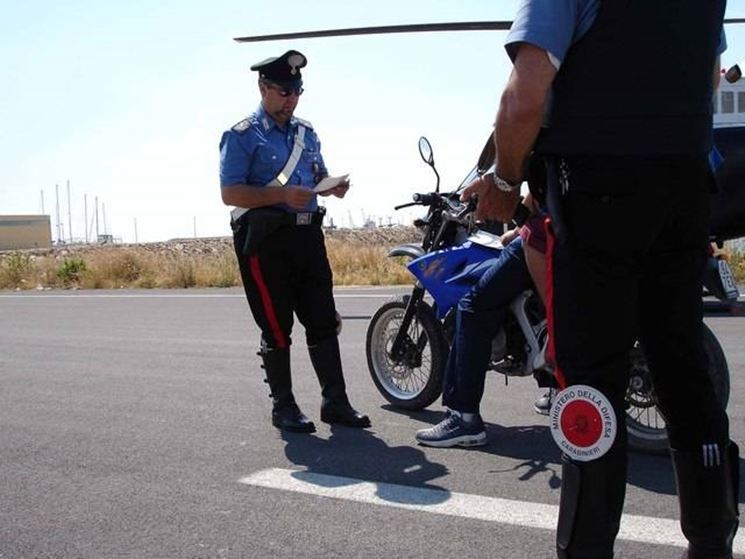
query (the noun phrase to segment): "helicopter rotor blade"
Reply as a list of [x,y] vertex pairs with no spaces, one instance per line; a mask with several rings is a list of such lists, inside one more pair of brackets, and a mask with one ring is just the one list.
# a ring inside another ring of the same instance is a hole
[[[480,22],[458,22],[400,25],[363,27],[286,33],[240,37],[233,38],[237,42],[259,42],[305,38],[316,38],[342,36],[424,32],[456,31],[495,30],[509,30],[512,23],[511,21],[484,21]],[[723,20],[725,24],[734,24],[745,23],[745,18],[731,18]]]
[[422,32],[455,31],[492,30],[509,30],[512,21],[485,21],[483,22],[458,22],[400,25],[367,27],[312,31],[241,37],[233,38],[238,42],[258,42],[304,38],[312,38],[344,36]]

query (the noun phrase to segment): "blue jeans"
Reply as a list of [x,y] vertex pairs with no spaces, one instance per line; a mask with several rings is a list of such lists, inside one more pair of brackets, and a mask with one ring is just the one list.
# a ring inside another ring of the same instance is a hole
[[455,330],[444,376],[443,405],[451,409],[468,413],[478,413],[481,399],[483,395],[486,371],[491,355],[492,341],[506,318],[509,303],[522,292],[534,286],[526,265],[522,239],[518,236],[502,250],[494,265],[486,271],[475,286],[459,302],[456,309]]

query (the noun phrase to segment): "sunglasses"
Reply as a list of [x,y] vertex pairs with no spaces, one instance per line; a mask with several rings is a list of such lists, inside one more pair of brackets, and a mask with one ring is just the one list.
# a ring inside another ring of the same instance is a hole
[[264,85],[268,88],[277,91],[281,97],[288,97],[293,94],[300,96],[304,92],[304,88],[301,86],[293,87],[289,87],[280,86],[271,82],[263,81]]

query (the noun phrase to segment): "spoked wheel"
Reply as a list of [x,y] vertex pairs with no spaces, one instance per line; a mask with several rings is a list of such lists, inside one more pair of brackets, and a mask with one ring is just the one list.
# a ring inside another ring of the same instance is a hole
[[[665,419],[657,406],[657,399],[652,380],[642,348],[637,341],[631,353],[631,372],[626,397],[626,422],[629,448],[655,454],[666,454],[669,450]],[[708,373],[719,401],[726,408],[728,402],[730,387],[728,366],[722,349],[717,339],[708,327],[704,324],[704,346],[708,360]]]
[[441,393],[443,372],[447,355],[447,346],[443,337],[441,325],[434,315],[429,306],[421,303],[407,331],[402,347],[394,355],[393,345],[402,323],[406,307],[405,301],[393,301],[383,305],[372,318],[367,331],[366,350],[369,371],[376,386],[381,393],[391,404],[402,409],[417,410],[424,408],[434,402]]

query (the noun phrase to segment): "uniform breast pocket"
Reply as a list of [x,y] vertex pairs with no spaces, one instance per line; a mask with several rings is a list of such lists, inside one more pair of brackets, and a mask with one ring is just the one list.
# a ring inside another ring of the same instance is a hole
[[316,163],[320,163],[321,159],[320,158],[320,152],[313,150],[307,149],[303,151],[303,161],[309,164]]
[[325,171],[322,158],[319,151],[312,149],[306,149],[303,152],[302,161],[304,169],[308,171],[313,176],[324,175]]
[[273,178],[281,169],[284,164],[284,160],[278,152],[270,146],[264,145],[257,148],[254,162],[253,173],[261,175],[270,174]]

